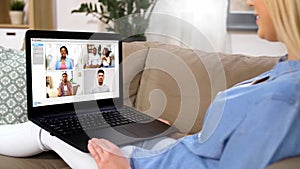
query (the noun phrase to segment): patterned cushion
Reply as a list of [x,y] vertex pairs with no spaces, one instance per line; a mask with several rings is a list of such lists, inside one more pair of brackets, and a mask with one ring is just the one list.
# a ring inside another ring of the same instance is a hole
[[23,51],[8,49],[0,46],[0,125],[7,124],[12,124],[21,123],[27,121],[27,110],[26,87],[26,65],[25,52]]

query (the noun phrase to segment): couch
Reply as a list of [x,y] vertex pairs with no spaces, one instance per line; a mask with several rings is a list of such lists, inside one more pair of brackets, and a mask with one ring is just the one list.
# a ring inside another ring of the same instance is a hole
[[[199,51],[173,45],[156,42],[132,42],[123,44],[123,48],[124,86],[124,98],[125,104],[132,106],[154,117],[167,120],[184,134],[192,134],[200,131],[207,108],[218,92],[232,86],[237,83],[255,76],[272,68],[277,61],[278,57],[263,56],[259,57],[254,57],[243,55],[219,53],[207,52]],[[19,158],[0,156],[0,168],[61,168],[69,168],[59,156],[52,151],[49,151],[35,156],[23,158]],[[13,81],[16,79],[24,79],[24,71],[13,68],[11,63],[16,62],[21,65],[25,66],[24,52],[11,50],[0,47],[0,77],[1,80],[7,78]],[[15,103],[13,107],[19,107],[17,114],[13,108],[5,108],[6,101],[0,96],[1,100],[0,105],[0,125],[11,124],[27,121],[26,112],[26,106],[24,107],[26,92],[24,83],[18,90],[23,99]],[[300,157],[293,157],[270,165],[267,169],[295,169],[300,167]],[[4,84],[0,82],[0,93],[1,95],[9,83]],[[19,77],[12,77],[12,74],[7,72],[14,71],[19,73],[13,75]]]

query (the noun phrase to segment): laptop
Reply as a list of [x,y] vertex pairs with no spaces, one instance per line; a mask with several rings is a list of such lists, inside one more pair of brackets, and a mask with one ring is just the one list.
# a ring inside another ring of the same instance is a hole
[[26,33],[26,52],[27,96],[28,119],[47,131],[52,135],[57,137],[74,147],[84,152],[88,152],[87,146],[89,138],[104,138],[120,146],[148,139],[165,136],[178,131],[177,129],[123,104],[123,76],[122,67],[127,65],[122,65],[122,39],[119,34],[109,33],[75,32],[57,31],[28,30]]

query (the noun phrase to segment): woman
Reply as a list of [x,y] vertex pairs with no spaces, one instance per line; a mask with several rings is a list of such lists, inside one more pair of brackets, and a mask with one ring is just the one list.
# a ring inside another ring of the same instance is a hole
[[[120,149],[109,141],[100,139],[90,139],[88,147],[92,156],[78,151],[30,122],[15,126],[1,126],[0,154],[16,156],[26,156],[38,153],[44,150],[54,150],[73,168],[112,168],[197,168],[201,169],[232,168],[243,169],[247,168],[263,169],[271,163],[287,157],[300,155],[300,146],[296,146],[300,140],[300,92],[300,63],[296,54],[300,53],[299,32],[300,24],[292,19],[300,17],[300,0],[247,0],[248,4],[254,7],[254,12],[257,17],[257,23],[259,27],[258,35],[262,38],[272,41],[280,41],[286,44],[288,48],[288,60],[278,63],[272,70],[257,77],[241,83],[219,94],[209,107],[202,131],[197,134],[185,137],[177,141],[170,139],[163,139],[164,145],[169,144],[169,148],[158,151],[149,151],[134,147],[124,147]],[[223,111],[219,112],[218,102],[226,102]],[[132,157],[128,159],[123,156],[125,151]],[[6,146],[8,142],[16,147],[12,149]],[[214,121],[216,116],[222,117],[219,122]],[[23,137],[22,145],[16,140]]]
[[55,69],[58,70],[62,70],[71,69],[73,68],[73,64],[71,59],[67,58],[68,52],[68,50],[66,46],[61,46],[60,49],[61,56],[60,59],[57,60],[55,65]]

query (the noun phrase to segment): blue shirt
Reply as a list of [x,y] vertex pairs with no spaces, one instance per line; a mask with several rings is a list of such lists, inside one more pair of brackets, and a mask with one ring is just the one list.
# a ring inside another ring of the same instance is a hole
[[[179,140],[173,145],[159,152],[155,152],[148,150],[136,149],[132,156],[137,158],[131,158],[131,167],[134,169],[139,168],[146,169],[151,168],[160,169],[173,168],[196,169],[263,169],[271,163],[292,156],[300,155],[300,60],[296,61],[287,61],[278,63],[273,69],[259,76],[241,83],[225,91],[218,94],[208,109],[203,126],[202,131],[197,134],[189,136]],[[265,77],[270,77],[264,82],[253,85],[244,85],[250,83]]]
[[[71,59],[67,58],[65,58],[65,61],[66,69],[72,69],[73,68],[73,64]],[[61,59],[60,59],[56,61],[55,69],[58,70],[62,69],[61,68],[61,65],[62,63]]]

